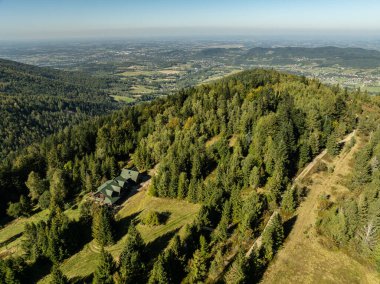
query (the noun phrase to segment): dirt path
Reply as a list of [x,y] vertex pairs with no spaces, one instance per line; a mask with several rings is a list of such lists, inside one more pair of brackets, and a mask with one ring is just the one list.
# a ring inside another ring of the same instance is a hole
[[[297,210],[297,219],[283,247],[278,253],[275,259],[269,267],[263,277],[262,283],[379,283],[376,273],[369,271],[359,263],[342,252],[328,250],[320,244],[319,239],[315,231],[314,226],[317,216],[317,208],[319,196],[325,194],[335,195],[348,190],[348,189],[341,185],[341,181],[351,171],[350,164],[355,154],[361,146],[360,142],[347,152],[343,153],[332,161],[328,166],[336,168],[333,173],[324,172],[312,176],[313,183],[309,188],[310,190],[306,199]],[[313,167],[309,165],[299,176],[296,181],[300,182],[309,173]],[[326,153],[322,152],[311,165],[314,165],[325,157]],[[348,141],[356,134],[352,133],[343,140]]]
[[[307,165],[303,171],[296,177],[294,181],[296,182],[300,181],[308,175],[309,173],[315,166],[319,161],[323,159],[323,157],[327,154],[327,150],[326,149],[320,153],[317,157],[315,157],[313,161]],[[339,144],[348,142],[355,136],[356,130],[355,130],[340,141],[338,142],[341,143]]]

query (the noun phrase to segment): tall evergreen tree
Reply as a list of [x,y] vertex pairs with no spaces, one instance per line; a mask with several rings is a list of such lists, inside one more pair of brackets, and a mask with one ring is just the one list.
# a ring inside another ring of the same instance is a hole
[[32,201],[34,201],[38,200],[41,195],[46,189],[46,184],[35,171],[31,171],[28,176],[28,178],[25,184],[29,190],[29,195]]
[[106,246],[112,244],[114,241],[114,223],[113,214],[111,209],[105,206],[100,206],[95,210],[93,218],[92,227],[92,235],[97,242],[101,246]]
[[248,274],[247,276],[248,270],[248,264],[243,250],[240,250],[237,255],[226,275],[225,278],[226,283],[237,284],[249,283],[247,282]]
[[339,154],[339,150],[338,139],[336,132],[334,132],[336,131],[332,132],[330,136],[328,137],[326,146],[327,148],[328,153],[332,156],[335,156]]
[[127,238],[124,248],[120,256],[119,265],[120,279],[121,283],[136,283],[143,277],[144,265],[143,257],[144,243],[139,232],[137,230],[133,223],[131,224],[128,231]]
[[207,244],[205,239],[202,235],[200,238],[200,248],[195,251],[193,255],[193,257],[190,261],[189,266],[189,273],[188,278],[190,283],[195,283],[202,282],[207,275],[207,263],[208,259]]
[[265,257],[267,260],[271,260],[276,252],[280,247],[282,244],[284,238],[284,234],[282,222],[281,217],[279,213],[275,212],[269,222],[270,222],[265,229],[262,235],[263,248],[264,250]]
[[69,283],[67,278],[61,271],[58,266],[59,265],[53,265],[53,267],[51,273],[51,278],[50,283],[53,284],[65,284]]
[[102,247],[99,260],[98,265],[94,273],[93,283],[96,284],[112,284],[114,283],[113,276],[116,270],[116,265],[113,258],[111,254]]
[[160,254],[155,263],[154,264],[153,269],[151,270],[149,279],[148,283],[151,284],[164,284],[171,283],[166,270],[165,265],[165,259],[163,254]]

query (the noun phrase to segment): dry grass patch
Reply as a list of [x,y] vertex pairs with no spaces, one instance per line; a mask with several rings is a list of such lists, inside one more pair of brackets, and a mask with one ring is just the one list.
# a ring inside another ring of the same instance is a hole
[[206,140],[205,147],[208,148],[212,146],[220,140],[220,135],[219,135],[212,137],[212,138],[207,141]]
[[330,199],[322,200],[328,207],[328,203],[342,196],[348,189],[341,185],[342,178],[351,172],[350,163],[354,159],[354,155],[364,144],[360,142],[355,145],[350,151],[332,159],[328,164],[335,167],[335,172],[329,172],[326,171],[307,175],[314,182],[308,186],[310,190],[307,197],[297,210],[297,218],[292,229],[283,246],[263,276],[262,283],[379,283],[379,279],[377,273],[369,269],[343,252],[336,250],[334,251],[322,244],[321,239],[314,227],[317,217],[318,208],[321,204],[320,196],[331,196]]

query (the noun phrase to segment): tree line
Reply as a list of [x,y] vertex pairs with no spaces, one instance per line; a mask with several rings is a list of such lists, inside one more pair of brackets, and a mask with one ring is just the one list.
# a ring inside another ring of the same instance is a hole
[[[351,131],[356,126],[356,115],[361,112],[359,101],[365,98],[360,92],[349,92],[336,86],[326,86],[315,80],[268,70],[258,69],[227,77],[214,83],[180,91],[176,95],[129,107],[75,126],[71,126],[26,148],[12,160],[7,160],[0,168],[0,189],[2,209],[8,208],[8,213],[15,217],[28,211],[19,208],[28,208],[31,215],[35,207],[50,208],[51,218],[46,222],[30,226],[27,231],[29,236],[37,235],[46,240],[59,238],[60,242],[33,240],[32,251],[28,253],[32,259],[39,255],[58,263],[77,250],[66,245],[65,234],[73,230],[60,212],[76,204],[86,192],[92,191],[104,181],[115,176],[122,167],[131,161],[143,172],[159,164],[148,193],[158,197],[183,199],[203,205],[195,221],[174,236],[165,249],[154,260],[149,260],[149,253],[133,225],[129,228],[133,236],[120,257],[119,263],[114,263],[106,248],[102,250],[99,265],[94,275],[95,283],[131,283],[143,274],[150,283],[194,283],[217,279],[230,283],[251,283],[257,281],[281,245],[284,237],[281,215],[276,213],[273,221],[263,233],[263,228],[274,211],[280,209],[287,214],[292,214],[297,206],[299,191],[291,186],[292,179],[299,170],[325,147],[334,148],[338,138]],[[116,229],[112,214],[103,208],[86,215],[92,223],[84,223],[82,229],[92,227],[92,236],[102,248],[115,242],[113,233]],[[244,250],[262,233],[263,245],[247,258]],[[51,259],[55,248],[58,252],[55,259]],[[231,259],[230,265],[225,267],[225,259]],[[51,233],[57,232],[58,238]],[[235,250],[239,246],[243,249]]]

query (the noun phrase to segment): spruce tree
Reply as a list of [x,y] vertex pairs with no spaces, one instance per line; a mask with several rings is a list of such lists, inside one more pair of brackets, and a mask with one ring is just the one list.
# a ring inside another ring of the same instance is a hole
[[262,240],[265,257],[267,260],[271,260],[276,252],[280,247],[282,244],[284,238],[284,234],[282,222],[281,217],[276,211],[271,218],[269,222],[270,222],[265,229],[262,235]]
[[94,273],[93,283],[96,284],[112,284],[114,283],[113,276],[116,270],[116,265],[113,258],[111,254],[102,247],[99,260],[98,265]]
[[5,274],[5,284],[21,284],[21,283],[17,277],[16,272],[11,268],[7,268]]
[[224,259],[221,250],[218,250],[214,258],[211,263],[209,271],[210,276],[214,279],[223,271],[224,265]]
[[51,278],[50,283],[53,284],[66,284],[68,283],[68,279],[67,278],[61,271],[58,266],[59,265],[55,265],[57,264],[53,265],[51,273]]
[[326,147],[327,147],[327,151],[331,156],[335,156],[339,154],[339,148],[337,135],[335,131],[334,132],[333,131],[329,137],[328,136]]
[[300,147],[299,152],[299,158],[298,167],[301,168],[307,164],[310,160],[311,156],[310,150],[310,146],[308,145],[307,141],[303,141],[303,142]]
[[184,199],[187,195],[188,183],[189,183],[187,178],[187,174],[185,172],[181,172],[179,176],[178,183],[178,196],[176,196],[180,199]]
[[160,254],[158,258],[154,264],[153,269],[151,270],[149,279],[148,283],[151,284],[164,284],[171,283],[165,268],[165,259],[163,254]]
[[69,221],[67,217],[59,208],[55,208],[51,213],[51,215],[48,221],[47,234],[48,238],[47,239],[48,243],[47,250],[47,256],[54,262],[59,262],[63,260],[67,256],[68,252],[68,234],[67,236],[69,225]]
[[288,214],[293,214],[297,206],[296,193],[295,188],[290,185],[289,185],[287,190],[284,192],[283,197],[281,204],[282,210]]
[[131,224],[128,231],[127,238],[124,248],[120,256],[120,263],[119,267],[120,277],[122,283],[136,283],[142,278],[144,269],[143,254],[144,247],[144,243],[139,232],[137,230],[133,223]]
[[247,279],[248,265],[247,260],[242,249],[238,253],[236,258],[232,264],[225,277],[225,279],[226,283],[237,284],[247,283]]
[[195,251],[189,265],[189,269],[190,271],[188,277],[190,283],[195,283],[202,282],[207,275],[207,263],[208,259],[207,244],[205,239],[202,235],[200,238],[200,248]]
[[51,195],[50,204],[51,208],[58,207],[62,209],[63,209],[64,205],[64,202],[67,195],[68,194],[66,186],[66,180],[65,173],[61,170],[56,169],[53,173],[52,177],[50,181],[50,191]]
[[33,171],[31,171],[25,184],[29,190],[29,195],[32,201],[34,201],[38,200],[42,193],[46,190],[46,186],[44,181],[42,180],[38,174]]
[[105,246],[113,244],[114,240],[113,229],[113,222],[114,224],[113,215],[111,209],[105,206],[100,206],[95,210],[93,219],[92,228],[92,235],[97,242],[101,246]]

